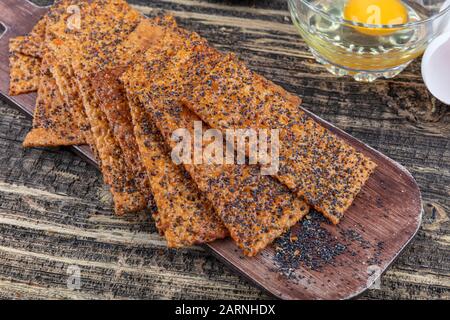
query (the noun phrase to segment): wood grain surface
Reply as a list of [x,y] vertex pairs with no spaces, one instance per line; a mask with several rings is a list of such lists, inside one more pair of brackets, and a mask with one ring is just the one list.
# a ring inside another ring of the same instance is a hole
[[[195,248],[178,251],[167,250],[146,215],[131,216],[125,221],[111,215],[111,199],[96,170],[65,150],[24,150],[19,146],[30,124],[11,107],[1,105],[0,142],[3,149],[0,174],[0,233],[0,295],[4,297],[47,298],[69,297],[91,298],[246,298],[265,297],[261,292],[235,275],[201,248]],[[276,1],[234,2],[166,1],[134,1],[137,8],[152,16],[162,9],[172,11],[183,25],[202,34],[222,50],[236,52],[256,70],[304,98],[306,107],[402,163],[411,170],[421,186],[425,204],[425,222],[412,245],[382,278],[381,289],[369,290],[363,298],[449,298],[449,225],[448,221],[449,171],[449,114],[447,108],[430,97],[421,81],[417,63],[394,80],[377,82],[371,85],[356,83],[348,79],[335,79],[315,63],[290,24],[284,3]],[[70,291],[66,287],[67,267],[70,263],[81,267],[83,276],[82,291]]]
[[[421,196],[417,184],[408,172],[398,164],[367,146],[330,124],[311,114],[316,120],[370,158],[378,165],[375,172],[367,182],[339,225],[333,226],[319,214],[310,213],[303,221],[291,229],[289,233],[281,237],[255,257],[250,258],[243,255],[231,239],[208,243],[205,247],[240,273],[276,297],[284,299],[347,299],[357,296],[367,289],[398,255],[416,233],[421,222],[422,212]],[[0,69],[8,70],[8,39],[22,30],[26,26],[31,30],[34,18],[43,12],[25,0],[4,0],[0,5],[0,11],[6,12],[4,19],[7,24],[7,32],[0,40]],[[28,114],[32,114],[35,104],[24,101],[27,97],[21,96],[11,101]],[[97,165],[94,154],[86,152],[86,148],[74,147],[75,151],[85,156],[93,165]],[[6,88],[7,79],[0,83],[0,92],[9,100]],[[7,78],[9,73],[3,71],[0,77]]]

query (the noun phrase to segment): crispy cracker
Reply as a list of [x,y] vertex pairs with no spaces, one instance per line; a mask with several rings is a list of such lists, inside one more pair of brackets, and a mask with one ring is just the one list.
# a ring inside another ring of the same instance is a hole
[[91,125],[95,146],[102,163],[102,172],[106,180],[111,185],[116,211],[119,214],[137,211],[144,209],[147,205],[149,194],[143,194],[140,190],[133,172],[126,162],[121,149],[110,128],[109,123],[105,115],[98,106],[100,103],[95,94],[95,88],[96,84],[89,79],[77,79],[77,80],[86,113]]
[[[58,125],[58,119],[51,119],[52,117],[59,117],[62,113],[54,113],[55,105],[63,105],[57,100],[53,106],[49,99],[45,100],[38,97],[38,103],[37,108],[39,112],[48,118],[45,122],[38,120],[34,127],[33,131],[28,134],[27,139],[24,143],[25,146],[47,146],[83,144],[87,137],[82,138],[78,129],[73,124],[73,116],[77,114],[71,108],[74,104],[76,105],[74,97],[70,97],[70,99],[65,99],[66,103],[66,110],[70,108],[70,113],[66,115],[68,119],[60,118],[62,124]],[[45,41],[46,37],[47,15],[45,15],[35,26],[29,35],[10,39],[10,52],[17,52],[32,57],[41,58],[45,49],[47,60],[52,62],[46,64],[45,69],[53,69],[58,62],[58,59],[50,51],[46,49]],[[66,137],[58,136],[57,131],[49,132],[43,135],[44,128],[39,128],[39,123],[47,123],[51,122],[53,127],[59,127],[59,131]],[[67,1],[61,1],[50,10],[51,14],[60,5]],[[48,94],[53,89],[43,88],[40,94]],[[53,81],[45,80],[45,86],[53,86]],[[63,131],[62,123],[67,124],[68,132]],[[55,93],[56,100],[59,99],[60,93]],[[39,77],[39,73],[34,80],[37,84]],[[49,108],[48,112],[44,112],[42,108]],[[40,65],[41,59],[35,59]],[[59,79],[54,74],[55,80]],[[43,103],[46,101],[47,106]],[[53,14],[55,19],[57,16]],[[78,124],[77,120],[74,124]]]
[[[15,50],[23,50],[28,47],[28,53],[38,55],[43,58],[41,66],[39,86],[33,120],[33,127],[23,143],[24,147],[51,147],[85,144],[85,139],[74,120],[70,109],[71,105],[65,103],[54,78],[51,72],[50,67],[55,58],[52,54],[46,47],[45,31],[46,29],[46,20],[44,16],[33,29],[33,30],[27,38],[34,39],[33,41],[26,42],[22,45],[18,45],[18,48],[12,48]],[[40,47],[37,52],[30,51],[29,47]]]
[[95,88],[95,93],[99,103],[98,107],[101,109],[106,117],[114,137],[121,149],[123,158],[129,169],[132,173],[134,177],[136,185],[142,193],[150,195],[151,192],[146,173],[139,154],[139,149],[137,145],[133,130],[133,126],[130,113],[126,94],[122,84],[119,80],[119,77],[123,72],[125,68],[120,67],[103,71],[95,75],[94,82],[103,84]]
[[144,54],[150,47],[157,45],[166,34],[174,31],[177,27],[175,19],[169,15],[165,15],[150,19],[142,19],[134,30],[128,36],[123,42],[118,45],[114,52],[115,58],[113,62],[116,66],[124,66],[135,62],[140,59],[140,56]]
[[44,40],[46,21],[44,16],[35,26],[29,35],[11,38],[9,42],[10,62],[10,95],[17,95],[32,92],[38,89],[39,78],[42,53],[42,47]]
[[84,78],[115,65],[117,57],[115,52],[120,43],[126,40],[128,36],[144,18],[140,13],[130,7],[125,1],[119,0],[93,0],[90,4],[84,7],[86,9],[82,13],[82,27],[75,33],[76,37],[72,37],[72,40],[77,39],[69,44],[69,48],[74,49],[77,53],[72,55],[71,63],[76,73],[77,78]]
[[134,136],[133,127],[126,94],[122,84],[119,80],[120,75],[126,70],[127,65],[154,44],[162,37],[163,32],[167,29],[177,27],[172,17],[164,17],[153,19],[142,19],[136,28],[118,47],[115,52],[117,59],[111,62],[116,66],[99,72],[94,77],[92,81],[103,84],[95,88],[95,93],[99,102],[99,106],[107,118],[114,137],[122,149],[123,156],[134,176],[138,187],[142,193],[150,195],[151,191],[145,170],[139,155],[139,149]]
[[199,85],[194,91],[193,96],[186,100],[185,104],[211,126],[223,130],[230,128],[259,129],[263,128],[280,129],[280,170],[275,176],[292,190],[336,224],[343,216],[346,209],[350,206],[376,166],[371,160],[337,137],[301,111],[297,104],[290,101],[289,94],[262,77],[252,72],[232,55],[227,55]]
[[25,55],[21,53],[16,52],[12,52],[9,57],[10,63],[10,78],[9,95],[13,96],[26,93],[32,92],[37,90],[39,83],[39,77],[40,71],[41,59]]
[[[199,188],[213,205],[216,212],[229,230],[231,236],[246,255],[254,256],[309,212],[308,204],[298,198],[283,185],[271,177],[261,175],[259,167],[247,165],[210,165],[206,164],[194,165],[185,164],[186,169]],[[173,132],[180,128],[186,128],[193,136],[193,121],[201,121],[193,113],[183,108],[179,102],[180,98],[190,94],[195,85],[210,72],[221,56],[218,52],[208,46],[206,42],[195,34],[180,30],[181,37],[173,37],[173,39],[163,39],[166,45],[161,51],[154,48],[147,51],[144,63],[134,65],[122,78],[127,85],[127,90],[136,95],[149,113],[168,144],[174,148],[176,144],[171,138]]]
[[209,242],[226,237],[228,232],[204,195],[200,192],[195,184],[182,167],[174,164],[170,156],[170,150],[165,143],[163,138],[151,119],[149,113],[145,111],[138,100],[129,98],[130,108],[134,126],[134,130],[142,159],[147,171],[154,197],[158,210],[154,217],[158,229],[165,237],[169,247],[180,247]]
[[99,102],[95,95],[95,88],[99,85],[91,78],[94,74],[110,67],[114,60],[114,50],[133,30],[142,18],[140,14],[128,6],[125,1],[115,0],[94,0],[87,2],[82,1],[78,3],[82,19],[81,29],[70,29],[66,27],[66,16],[62,19],[54,19],[51,15],[48,29],[52,36],[52,40],[49,45],[52,50],[63,62],[66,68],[71,69],[70,74],[75,75],[73,80],[77,86],[91,130],[93,139],[93,149],[97,151],[105,181],[111,185],[117,214],[136,211],[146,208],[148,195],[140,192],[133,171],[128,167],[119,144],[114,136],[105,114],[98,106]]
[[[148,174],[149,179],[158,211],[154,216],[158,230],[165,235],[169,247],[179,247],[210,242],[227,236],[228,232],[206,199],[186,173],[183,168],[174,164],[169,156],[170,151],[165,144],[162,137],[152,122],[148,114],[136,99],[130,99],[129,103],[134,126],[134,132],[139,149],[141,158]],[[159,21],[146,21],[140,24],[123,45],[118,48],[122,51],[122,63],[125,64],[145,48],[155,44],[147,39],[153,35],[161,38],[163,29],[154,27],[153,23],[167,27],[165,33],[176,26],[172,18],[166,17]],[[120,96],[112,95],[118,100],[122,100]],[[118,122],[115,118],[110,121]],[[121,114],[126,114],[124,109]]]
[[[184,165],[199,188],[207,197],[214,207],[217,213],[229,231],[232,238],[247,256],[254,256],[295,224],[309,212],[309,206],[293,194],[289,189],[272,177],[262,175],[258,165],[212,165],[203,164],[199,165]],[[151,101],[154,111],[152,115],[159,129],[163,133],[167,143],[173,148],[177,145],[171,138],[172,132],[182,127],[188,129],[191,135],[194,136],[194,121],[202,121],[196,115],[186,108],[176,106],[167,108]],[[209,128],[204,124],[204,130]]]
[[43,54],[42,51],[45,38],[46,24],[46,16],[45,16],[39,20],[32,30],[29,35],[16,37],[10,39],[9,46],[10,52],[17,52],[33,57],[42,58]]
[[24,147],[49,147],[73,145],[84,144],[84,138],[77,126],[72,119],[72,115],[69,109],[70,106],[66,104],[58,89],[57,85],[49,69],[50,60],[50,56],[44,56],[41,66],[40,75],[40,81],[33,120],[33,127],[26,137],[23,143]]
[[[82,5],[82,1],[76,0],[61,0],[51,7],[46,16],[47,20],[46,38],[51,40],[46,43],[47,53],[52,56],[52,62],[50,65],[50,69],[61,93],[66,103],[71,106],[72,117],[77,125],[83,136],[93,153],[101,169],[101,160],[95,146],[90,124],[85,112],[83,104],[78,88],[70,61],[67,61],[67,57],[70,57],[70,47],[61,45],[62,39],[66,39],[63,31],[71,32],[60,28],[64,26],[70,14],[67,9],[72,5],[77,6]],[[105,183],[109,184],[108,177],[104,177]]]
[[55,58],[54,59],[50,67],[51,72],[56,82],[60,92],[63,97],[66,104],[70,105],[70,110],[74,121],[84,138],[84,140],[91,148],[98,162],[100,160],[96,152],[96,151],[90,125],[84,110],[83,103],[78,91],[78,87],[74,80],[74,75],[71,73],[72,69],[67,67]]
[[41,58],[41,48],[39,43],[39,47],[36,43],[31,43],[28,36],[17,36],[19,37],[11,38],[9,41],[9,51],[12,52],[16,52],[33,57],[37,58]]
[[[22,36],[10,39],[10,52],[18,52],[29,56],[42,58],[43,51],[47,47],[45,44],[47,20],[47,15],[45,15],[34,27],[28,36]],[[86,117],[84,116],[85,122],[79,119],[80,114],[75,107],[80,104],[75,103],[78,101],[76,96],[65,97],[66,90],[59,90],[64,97],[67,105],[70,106],[70,112],[72,116],[70,120],[73,118],[80,129],[84,137],[84,141],[88,139],[90,129],[88,125]],[[52,15],[53,21],[59,19],[61,14],[66,11],[61,9],[63,5],[67,6],[74,1],[65,0],[63,1],[59,1],[48,13]],[[53,72],[54,69],[59,67],[59,60],[52,54],[54,53],[46,49],[46,55],[51,56],[48,60],[52,62],[48,66],[51,70],[59,88],[61,75]],[[63,138],[56,139],[54,136],[53,142],[50,142],[49,146],[53,146],[57,141],[61,141],[65,144],[69,143]],[[34,82],[38,83],[39,79],[39,73],[38,73]],[[83,139],[75,139],[80,143]],[[37,59],[38,63],[40,64],[41,60]]]

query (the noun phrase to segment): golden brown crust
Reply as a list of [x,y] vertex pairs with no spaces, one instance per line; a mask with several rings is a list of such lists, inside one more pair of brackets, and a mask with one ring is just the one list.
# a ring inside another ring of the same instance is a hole
[[175,19],[169,15],[158,17],[151,19],[142,19],[137,26],[122,43],[119,44],[115,50],[114,54],[115,58],[113,62],[116,66],[124,66],[137,61],[150,47],[157,45],[166,34],[176,29],[177,25]]
[[29,35],[11,38],[9,42],[10,62],[10,95],[17,95],[37,91],[39,84],[40,67],[42,55],[42,47],[45,39],[46,21],[45,15],[33,28]]
[[146,173],[139,155],[139,151],[133,131],[133,126],[129,109],[128,102],[125,91],[122,84],[119,80],[119,76],[123,73],[124,68],[119,67],[117,68],[103,71],[95,75],[93,79],[94,83],[100,83],[103,85],[95,87],[95,93],[98,101],[98,105],[106,117],[110,128],[114,137],[121,149],[124,161],[134,177],[135,183],[138,189],[145,195],[150,196],[151,192]]
[[49,69],[49,56],[44,56],[41,66],[40,75],[40,80],[33,120],[33,127],[31,131],[26,137],[24,143],[24,147],[49,147],[75,145],[84,144],[84,137],[73,120],[70,110],[70,106],[66,104],[58,89],[57,85]]
[[[44,17],[37,24],[26,38],[34,39],[30,41],[25,40],[24,44],[18,46],[12,50],[23,50],[28,47],[28,53],[38,55],[42,58],[39,81],[39,86],[33,120],[33,127],[23,143],[24,147],[49,147],[75,145],[84,144],[85,140],[83,135],[74,121],[71,110],[71,105],[66,103],[58,88],[57,84],[51,72],[50,67],[54,60],[52,53],[46,47],[47,39],[45,35],[46,27],[46,18]],[[30,48],[31,46],[37,48],[35,53]]]
[[[96,151],[92,135],[90,124],[85,113],[82,101],[78,91],[78,88],[74,80],[72,68],[62,63],[54,57],[54,53],[52,51],[53,62],[50,66],[51,72],[56,82],[60,92],[63,97],[66,104],[70,105],[71,116],[84,137],[85,142],[92,148],[95,155]],[[98,162],[99,160],[98,155],[96,157]]]
[[287,92],[252,72],[232,55],[227,55],[199,85],[190,99],[185,101],[186,105],[210,125],[216,129],[241,128],[261,128],[280,129],[280,169],[276,177],[330,219],[333,223],[337,224],[373,171],[376,166],[371,160],[334,135],[300,110]]
[[139,189],[133,172],[128,166],[126,162],[121,149],[111,130],[106,116],[98,106],[99,102],[95,95],[95,85],[91,79],[76,79],[86,113],[90,123],[95,145],[102,163],[102,173],[111,186],[114,199],[116,213],[121,214],[143,210],[147,205],[148,194],[144,195]]
[[[261,175],[260,168],[254,165],[213,165],[202,164],[198,165],[185,165],[186,169],[199,188],[213,205],[217,213],[229,231],[232,238],[247,256],[254,256],[295,224],[309,212],[309,206],[293,194],[283,185],[271,177]],[[171,138],[172,132],[180,128],[187,128],[193,137],[194,133],[194,121],[202,121],[186,108],[178,107],[164,109],[155,102],[152,114],[159,129],[163,134],[167,143],[170,143],[172,148],[176,145]],[[204,130],[209,128],[204,124]]]
[[20,36],[13,38],[9,39],[9,52],[16,52],[33,57],[42,58],[42,47],[45,39],[46,21],[45,16],[39,20],[39,21],[28,35],[24,36]]
[[[72,67],[70,63],[71,50],[68,46],[64,46],[64,40],[68,41],[69,37],[64,33],[69,30],[60,27],[64,26],[69,15],[67,9],[69,5],[86,5],[80,1],[74,0],[63,0],[53,5],[47,15],[47,24],[46,37],[48,40],[46,44],[48,54],[52,56],[52,62],[50,66],[51,72],[66,103],[71,106],[72,117],[83,135],[86,142],[94,154],[100,168],[102,168],[101,160],[98,154],[93,138],[89,121],[86,115],[81,97],[79,92],[77,83],[75,81],[75,75]],[[104,177],[105,183],[109,184],[108,177]]]
[[[185,165],[186,169],[199,188],[213,205],[217,213],[228,229],[231,236],[246,255],[254,256],[304,216],[309,210],[308,205],[293,194],[284,186],[273,178],[261,175],[259,167],[244,165]],[[201,120],[191,112],[182,108],[179,102],[180,98],[190,93],[193,88],[202,78],[206,76],[220,59],[221,55],[196,34],[179,30],[179,36],[166,37],[164,40],[165,46],[161,49],[152,48],[146,52],[144,63],[133,66],[123,77],[129,90],[136,94],[140,101],[151,114],[158,128],[169,145],[174,146],[171,136],[176,129],[185,128],[193,134],[193,121]]]
[[17,36],[19,37],[11,38],[9,41],[9,51],[12,52],[17,52],[31,57],[40,58],[41,54],[40,49],[41,51],[40,45],[40,43],[38,47],[36,43],[31,43],[28,36]]
[[151,19],[142,19],[136,28],[115,50],[114,54],[117,58],[112,61],[111,65],[116,65],[97,73],[93,77],[93,81],[101,85],[95,86],[95,93],[99,102],[99,106],[105,115],[108,121],[113,135],[121,148],[124,160],[135,178],[136,185],[144,195],[150,196],[151,192],[146,173],[139,155],[139,151],[134,134],[126,93],[119,79],[120,75],[126,70],[127,66],[131,62],[153,45],[161,38],[163,33],[166,28],[174,28],[176,25],[172,17],[168,17]]
[[39,21],[32,30],[29,35],[24,36],[20,36],[10,39],[9,46],[10,52],[18,52],[29,56],[38,58],[42,58],[43,55],[42,51],[44,43],[45,38],[46,22],[46,18],[45,16],[39,20]]
[[39,83],[39,77],[40,71],[41,59],[34,57],[28,56],[21,53],[16,52],[12,52],[9,57],[10,65],[10,72],[9,95],[13,96],[27,93],[32,92],[37,90]]
[[47,17],[48,16],[44,15],[33,28],[27,38],[25,42],[21,44],[21,52],[28,55],[42,58],[44,54],[43,49],[44,51],[44,44],[46,31],[47,21]]
[[[69,37],[67,45],[73,50],[71,58],[71,63],[76,72],[76,76],[80,78],[89,77],[94,74],[115,65],[117,57],[114,53],[119,44],[126,40],[129,35],[138,25],[144,18],[140,13],[133,9],[124,0],[94,0],[81,9],[82,19],[82,24],[81,29],[71,32],[76,37]],[[62,30],[66,29],[63,20],[63,25],[58,27],[63,29]]]
[[23,147],[27,148],[38,147],[51,147],[68,146],[82,144],[74,142],[76,137],[73,138],[74,140],[70,140],[70,138],[64,137],[61,136],[60,132],[56,131],[46,128],[41,128],[37,127],[32,129],[27,135],[23,143]]
[[165,237],[169,247],[181,247],[210,242],[227,236],[228,232],[204,195],[200,192],[195,184],[182,167],[174,164],[170,156],[170,150],[148,114],[138,100],[129,98],[130,108],[134,126],[134,130],[142,159],[147,171],[154,197],[158,210],[154,217],[158,229]]
[[[50,47],[58,58],[62,60],[65,66],[74,77],[73,81],[77,86],[90,127],[92,134],[92,144],[98,155],[105,180],[111,186],[117,214],[138,211],[146,207],[149,195],[140,192],[133,171],[129,169],[119,144],[114,136],[105,114],[98,106],[99,102],[95,95],[95,88],[98,84],[93,82],[93,74],[107,68],[114,62],[114,50],[128,35],[136,26],[142,18],[140,14],[128,6],[125,1],[117,0],[94,0],[89,2],[83,1],[71,1],[78,4],[81,10],[82,24],[80,29],[72,29],[66,28],[67,15],[63,14],[63,18],[58,18],[57,10],[52,12],[49,16],[49,32],[52,39]],[[63,5],[59,10],[59,16],[66,11]]]

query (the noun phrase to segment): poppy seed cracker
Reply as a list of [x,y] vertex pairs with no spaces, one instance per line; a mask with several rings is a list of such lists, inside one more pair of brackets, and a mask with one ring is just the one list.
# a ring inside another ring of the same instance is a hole
[[184,100],[184,104],[197,114],[203,120],[214,128],[223,130],[231,128],[280,129],[280,169],[274,176],[315,208],[320,211],[336,225],[340,220],[376,167],[375,163],[322,126],[300,109],[290,98],[290,94],[261,76],[254,73],[230,53],[219,62],[213,71],[199,83],[190,98]]

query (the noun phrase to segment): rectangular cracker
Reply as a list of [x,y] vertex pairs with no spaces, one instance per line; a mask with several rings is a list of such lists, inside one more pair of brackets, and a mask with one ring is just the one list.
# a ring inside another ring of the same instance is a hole
[[172,17],[163,17],[150,20],[143,20],[124,42],[120,44],[116,51],[117,58],[115,63],[120,66],[98,73],[95,77],[95,82],[104,84],[97,88],[96,92],[101,108],[106,115],[115,136],[121,146],[128,163],[137,173],[141,171],[141,166],[146,169],[146,174],[141,176],[150,178],[141,180],[142,189],[149,188],[144,184],[149,182],[158,210],[154,217],[158,229],[165,237],[169,247],[180,247],[209,242],[226,237],[228,232],[206,199],[198,190],[195,184],[184,171],[182,167],[174,165],[169,156],[170,152],[165,145],[162,138],[146,113],[142,112],[142,106],[132,99],[128,101],[123,84],[118,80],[125,67],[148,48],[154,45],[164,32],[169,32],[177,26]]
[[24,147],[49,147],[75,145],[84,144],[84,137],[73,120],[70,110],[70,106],[66,104],[49,69],[50,57],[45,55],[42,61],[40,73],[40,80],[33,120],[33,125],[32,129],[27,135],[23,143]]
[[93,93],[99,103],[97,107],[103,112],[107,120],[111,132],[122,152],[122,156],[127,167],[134,177],[137,188],[143,193],[151,194],[150,188],[143,164],[139,155],[139,151],[133,131],[133,127],[126,94],[123,86],[118,79],[123,72],[125,68],[119,67],[114,69],[102,71],[94,76],[93,81],[102,85],[95,88]]
[[[67,67],[60,61],[53,57],[53,62],[50,67],[51,72],[57,84],[59,90],[66,104],[70,105],[71,114],[74,122],[77,126],[84,138],[85,143],[90,146],[98,162],[100,161],[96,151],[92,134],[90,124],[85,113],[82,100],[79,94],[77,85],[74,80],[74,76],[71,68]],[[54,53],[52,52],[52,56],[54,57]]]
[[115,50],[114,55],[115,57],[113,63],[117,66],[124,66],[138,61],[141,57],[150,47],[159,45],[159,44],[166,35],[171,33],[177,28],[177,24],[173,16],[169,15],[163,15],[165,16],[160,16],[150,19],[141,19],[137,26],[128,36],[124,41],[119,44]]
[[[47,21],[47,15],[45,15],[33,28],[30,34],[10,39],[9,48],[11,52],[19,53],[26,56],[20,58],[25,61],[33,62],[33,65],[40,65],[41,70],[29,80],[33,85],[27,86],[28,90],[21,90],[20,92],[30,91],[38,89],[38,94],[33,123],[33,128],[24,141],[24,147],[51,147],[65,145],[70,145],[83,144],[85,140],[72,116],[71,104],[65,103],[64,102],[59,91],[55,86],[55,79],[52,79],[49,71],[56,60],[46,48],[45,42]],[[46,61],[45,65],[41,65],[44,52],[45,50]],[[22,69],[33,70],[34,67],[29,66]],[[19,93],[16,89],[15,93]]]
[[[75,32],[65,32],[67,36],[74,35],[67,43],[68,47],[74,50],[71,59],[71,64],[76,72],[76,79],[85,78],[110,67],[115,66],[117,57],[115,53],[120,44],[132,33],[144,17],[138,12],[130,7],[125,0],[93,0],[85,4],[81,7],[81,28]],[[64,20],[61,31],[63,32],[67,28]]]
[[[76,145],[84,144],[85,140],[83,135],[74,121],[71,110],[71,105],[65,103],[50,69],[54,57],[46,47],[45,33],[46,27],[46,20],[44,16],[38,23],[30,34],[23,39],[24,43],[21,44],[16,41],[10,50],[19,50],[42,58],[39,81],[38,95],[37,97],[33,120],[33,127],[26,137],[23,143],[24,147],[50,147]],[[29,41],[26,39],[34,39]]]
[[[38,89],[38,95],[32,131],[28,134],[24,142],[24,147],[50,147],[62,145],[66,145],[83,144],[85,140],[81,134],[77,125],[73,123],[72,112],[70,109],[71,104],[64,103],[61,99],[61,94],[55,90],[55,80],[51,78],[49,71],[56,60],[46,48],[45,43],[47,20],[46,14],[34,27],[30,34],[10,39],[10,52],[14,52],[26,55],[27,61],[36,62],[36,65],[41,65],[44,50],[47,57],[46,62],[32,79],[33,83],[32,90]],[[25,68],[28,70],[34,70],[31,67]],[[42,75],[42,81],[38,80]]]
[[42,51],[45,38],[46,24],[46,16],[42,17],[28,35],[11,38],[9,44],[10,52],[19,52],[25,55],[33,57],[42,58],[43,54]]
[[46,19],[44,15],[39,21],[32,30],[29,35],[11,38],[9,42],[10,62],[10,87],[9,94],[12,96],[36,91],[38,89],[42,51],[46,26]]
[[9,43],[9,51],[12,52],[18,52],[32,57],[41,58],[41,44],[38,44],[31,42],[29,36],[17,36],[19,37],[10,38]]
[[10,65],[10,72],[9,95],[13,96],[32,92],[36,91],[38,87],[39,83],[40,67],[41,63],[41,59],[23,54],[18,52],[11,52],[9,57]]
[[165,237],[169,247],[181,247],[210,242],[227,236],[228,232],[208,201],[182,167],[174,164],[170,156],[170,150],[150,117],[138,100],[130,96],[129,103],[134,126],[134,131],[142,160],[147,172],[158,211],[153,215],[158,229]]
[[214,128],[224,130],[229,128],[280,129],[280,168],[275,177],[331,220],[334,224],[338,223],[376,167],[375,163],[342,140],[301,111],[297,104],[290,101],[288,93],[264,78],[254,73],[232,55],[227,55],[208,76],[201,81],[191,97],[183,103]]
[[105,115],[98,106],[100,103],[95,94],[95,88],[96,84],[87,78],[82,79],[76,79],[86,113],[90,123],[95,147],[101,160],[102,168],[102,173],[111,186],[114,200],[116,213],[121,214],[143,210],[147,205],[148,200],[151,195],[147,193],[142,193],[140,190],[133,172],[126,162],[121,149],[110,128],[109,123]]
[[98,155],[105,180],[111,187],[115,205],[116,213],[120,214],[142,210],[146,207],[150,195],[140,191],[133,171],[128,167],[119,144],[115,138],[106,116],[98,106],[99,102],[95,95],[95,88],[99,85],[94,82],[92,77],[95,73],[108,68],[114,60],[114,50],[134,29],[142,17],[139,13],[129,7],[124,1],[116,0],[94,0],[89,2],[78,1],[81,17],[81,28],[75,30],[67,28],[67,15],[63,15],[63,19],[54,19],[51,15],[48,29],[52,37],[50,44],[52,50],[64,64],[67,69],[71,69],[68,73],[73,75],[73,81],[76,85],[92,132],[92,144]]
[[[309,210],[308,205],[289,191],[289,189],[271,177],[261,175],[259,166],[245,165],[213,165],[203,164],[197,165],[185,164],[184,166],[198,187],[212,204],[215,210],[229,231],[231,236],[247,256],[254,256],[303,217]],[[150,49],[145,53],[145,62],[133,65],[122,77],[127,86],[127,90],[133,93],[146,108],[168,145],[173,148],[177,145],[171,138],[173,132],[183,127],[193,135],[193,123],[201,120],[187,109],[183,109],[179,101],[181,97],[192,94],[191,90],[204,77],[208,74],[220,59],[221,55],[196,34],[180,30],[181,37],[173,37],[173,39],[164,39],[166,46],[162,49]]]
[[[304,201],[297,197],[285,186],[272,177],[262,175],[258,165],[214,165],[202,164],[200,165],[185,165],[186,169],[199,188],[206,196],[229,231],[232,238],[247,256],[254,256],[293,226],[309,212],[309,207]],[[159,130],[163,133],[166,142],[174,149],[177,145],[171,138],[172,132],[182,127],[188,129],[191,135],[194,136],[194,121],[202,121],[193,113],[189,109],[177,106],[167,108],[152,100],[150,108],[154,108],[151,113]],[[205,130],[209,129],[207,125],[203,125]]]
[[[61,26],[61,22],[67,20],[69,16],[68,9],[70,5],[78,5],[81,1],[73,0],[62,0],[51,7],[46,16],[46,21],[47,25],[45,37],[51,40],[46,44],[47,54],[52,55],[52,62],[50,65],[50,69],[66,104],[70,105],[72,116],[79,129],[84,137],[84,139],[92,151],[101,169],[101,161],[95,146],[91,130],[90,124],[85,113],[81,97],[75,80],[75,76],[72,68],[68,62],[64,59],[68,54],[69,49],[61,45],[55,45],[54,41],[59,44],[60,38],[59,30],[56,26]],[[104,176],[105,183],[109,184],[109,181]]]
[[117,48],[114,54],[117,58],[112,61],[113,66],[97,73],[93,76],[93,82],[103,84],[95,88],[96,97],[99,102],[99,106],[105,115],[108,121],[114,137],[121,148],[124,159],[135,178],[136,184],[141,192],[147,194],[151,194],[151,190],[149,184],[146,172],[139,155],[139,151],[134,134],[132,122],[125,90],[119,78],[126,69],[128,64],[138,57],[161,38],[164,31],[176,27],[176,23],[172,17],[159,17],[155,19],[142,19],[136,28]]

